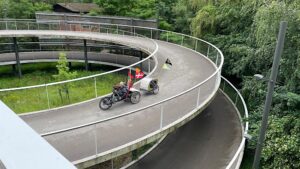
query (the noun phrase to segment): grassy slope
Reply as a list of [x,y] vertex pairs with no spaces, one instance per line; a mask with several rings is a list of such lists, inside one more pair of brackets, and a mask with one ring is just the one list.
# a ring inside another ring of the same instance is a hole
[[[49,100],[50,107],[53,108],[94,98],[96,90],[98,96],[111,92],[112,86],[118,82],[126,80],[126,75],[115,73],[97,77],[96,80],[97,86],[95,91],[95,79],[89,79],[68,83],[69,95],[64,91],[59,92],[62,86],[60,85],[48,86]],[[8,88],[41,84],[43,84],[56,81],[52,77],[56,72],[55,63],[41,63],[37,64],[26,64],[22,65],[22,70],[23,76],[20,80],[12,71],[11,66],[0,66],[0,88]],[[5,92],[0,92],[0,100],[1,100],[17,113],[21,113],[47,109],[48,105],[46,87],[40,87],[38,88]],[[93,65],[91,71],[84,71],[84,65],[80,63],[73,63],[71,71],[77,71],[78,77],[82,77],[107,71],[112,69],[111,67],[95,65]]]

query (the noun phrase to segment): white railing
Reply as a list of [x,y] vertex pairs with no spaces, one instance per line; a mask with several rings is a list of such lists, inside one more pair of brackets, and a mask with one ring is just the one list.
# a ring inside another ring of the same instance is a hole
[[226,78],[222,77],[222,81],[220,87],[224,93],[228,96],[236,107],[238,112],[237,111],[242,127],[242,137],[243,137],[238,148],[238,149],[229,163],[226,168],[227,169],[238,169],[240,166],[242,159],[244,151],[246,139],[244,136],[248,133],[248,129],[249,123],[247,120],[248,116],[248,111],[247,106],[241,94],[237,88],[235,88],[233,84],[229,82]]

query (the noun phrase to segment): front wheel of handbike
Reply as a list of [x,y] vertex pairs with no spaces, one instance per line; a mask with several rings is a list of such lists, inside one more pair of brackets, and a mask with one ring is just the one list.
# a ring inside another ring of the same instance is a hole
[[109,109],[112,105],[112,103],[110,99],[110,97],[105,97],[101,99],[99,103],[99,105],[100,109],[105,110]]

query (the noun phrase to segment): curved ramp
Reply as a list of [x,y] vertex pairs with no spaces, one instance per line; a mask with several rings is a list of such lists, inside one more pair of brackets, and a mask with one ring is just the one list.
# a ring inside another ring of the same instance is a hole
[[[68,159],[77,163],[93,159],[102,153],[112,152],[121,147],[134,141],[138,144],[138,140],[149,137],[151,133],[157,137],[161,134],[167,133],[175,129],[174,125],[178,123],[178,127],[186,122],[196,114],[195,108],[201,105],[206,106],[215,94],[215,83],[219,81],[217,73],[205,85],[201,86],[201,95],[198,95],[199,90],[197,88],[184,95],[178,97],[162,104],[147,109],[143,109],[133,114],[120,118],[112,119],[98,124],[58,133],[45,136],[48,142],[56,148]],[[114,105],[111,110],[103,112],[98,109],[98,99],[91,101],[60,109],[25,115],[21,117],[39,133],[51,132],[110,118],[129,112],[134,111],[173,96],[187,90],[211,76],[215,72],[216,68],[212,62],[202,55],[184,47],[161,41],[157,41],[159,49],[156,55],[159,67],[155,71],[153,75],[159,77],[161,92],[157,95],[144,95],[141,102],[135,105],[124,103]],[[150,43],[148,39],[137,37],[94,33],[61,31],[0,31],[0,37],[28,37],[37,36],[64,37],[82,39],[108,41],[116,43],[125,44],[143,49],[148,48],[153,51],[155,46]],[[161,66],[167,58],[170,59],[173,65],[170,71],[161,70]],[[163,118],[161,113],[163,108]],[[181,104],[185,106],[177,106]]]
[[217,96],[211,104],[198,116],[191,121],[174,132],[169,134],[156,148],[143,158],[128,168],[131,169],[218,169],[225,168],[234,155],[242,139],[242,129],[239,120],[238,113],[235,107],[222,92],[218,92]]
[[[220,82],[220,77],[218,73],[212,76],[216,69],[215,65],[203,55],[184,47],[169,43],[160,41],[156,41],[159,46],[156,56],[158,60],[158,69],[155,70],[153,75],[159,78],[161,91],[158,95],[152,96],[144,95],[142,100],[139,104],[133,105],[129,105],[126,103],[115,104],[111,110],[104,112],[99,110],[98,105],[98,99],[63,108],[25,115],[21,117],[38,132],[43,133],[48,142],[49,142],[71,161],[75,161],[76,164],[93,159],[108,153],[112,154],[117,150],[125,150],[126,147],[133,144],[145,144],[151,140],[142,141],[148,138],[158,137],[171,131],[187,122],[199,113],[202,109],[209,104],[216,91],[216,84]],[[38,36],[61,37],[107,41],[111,41],[115,43],[125,44],[144,49],[149,48],[153,50],[154,46],[148,43],[144,38],[116,35],[80,32],[58,31],[0,31],[0,37],[26,37]],[[171,59],[173,65],[170,71],[161,70],[161,66],[167,58]],[[212,78],[199,88],[196,88],[183,95],[178,94],[191,88],[211,76]],[[148,106],[154,103],[162,101],[177,94],[176,98],[155,106]],[[136,112],[121,118],[113,118],[127,112]],[[51,134],[52,131],[63,130],[55,134]],[[83,128],[79,126],[91,123]],[[87,166],[101,161],[94,161]],[[103,121],[100,123],[93,123],[96,121]],[[64,130],[76,126],[71,130]],[[151,108],[142,108],[146,106]],[[198,110],[200,105],[200,111]],[[105,119],[110,118],[110,120]]]

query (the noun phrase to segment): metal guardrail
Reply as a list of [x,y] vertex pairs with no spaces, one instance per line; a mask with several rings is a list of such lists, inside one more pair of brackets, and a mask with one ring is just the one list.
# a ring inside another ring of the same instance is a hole
[[[159,106],[160,120],[160,125],[158,130],[153,133],[155,133],[164,130],[172,124],[164,124],[164,110],[166,103],[171,101],[176,98],[177,99],[181,99],[188,96],[192,94],[196,94],[195,102],[192,107],[191,111],[195,109],[199,108],[209,101],[212,97],[212,95],[206,96],[203,98],[200,97],[201,91],[201,87],[206,87],[208,91],[212,93],[216,92],[219,86],[221,78],[221,70],[224,60],[223,54],[220,50],[210,43],[200,39],[190,36],[179,33],[172,32],[158,29],[124,25],[104,24],[89,23],[67,22],[69,23],[63,22],[65,23],[49,23],[47,28],[54,28],[54,26],[60,30],[66,23],[69,29],[63,29],[67,31],[72,29],[73,25],[77,26],[80,25],[80,27],[87,26],[89,31],[94,32],[93,30],[98,27],[97,32],[104,33],[111,33],[107,30],[112,27],[117,31],[115,32],[132,30],[133,35],[140,34],[155,39],[177,44],[188,48],[200,53],[204,54],[210,61],[214,62],[217,66],[216,71],[205,80],[199,83],[193,87],[178,94],[158,102],[138,109],[133,111],[129,112],[113,117],[97,121],[90,123],[55,131],[42,134],[42,136],[47,137],[64,132],[72,131],[78,129],[89,126],[95,126],[96,129],[98,124],[116,119],[133,114],[146,109],[153,108]],[[242,155],[245,140],[244,137],[237,152],[227,168],[232,168],[233,164],[237,162],[237,161]],[[237,98],[243,103],[245,114],[248,114],[244,101],[241,96],[239,92],[234,88],[232,84],[225,80],[237,93]],[[6,28],[10,28],[10,25],[13,24],[15,29],[18,29],[19,22],[15,21],[0,21],[5,23],[0,25],[7,25]],[[36,23],[36,28],[41,28],[41,26],[48,23]],[[28,23],[28,21],[24,21],[28,28],[32,28],[32,23]],[[97,140],[95,142],[96,154],[96,158],[100,153],[97,152]],[[248,122],[245,125],[245,133],[248,129]],[[106,30],[105,32],[100,30],[102,29]],[[225,82],[223,86],[227,86]],[[105,154],[105,151],[100,154]],[[86,79],[85,77],[80,79]],[[145,136],[146,137],[152,133]],[[95,138],[97,139],[96,135]]]
[[244,151],[246,139],[244,136],[248,133],[249,122],[247,121],[248,115],[248,111],[247,106],[241,94],[237,88],[235,88],[233,84],[229,82],[226,78],[222,77],[222,81],[220,87],[225,94],[230,98],[236,107],[238,112],[239,117],[242,127],[242,140],[237,150],[232,159],[227,166],[226,169],[235,169],[239,168],[241,163]]

